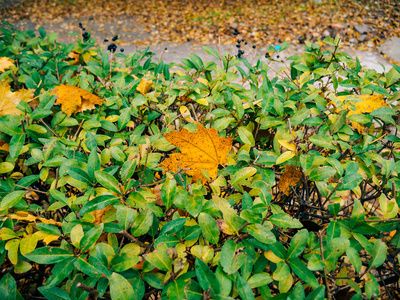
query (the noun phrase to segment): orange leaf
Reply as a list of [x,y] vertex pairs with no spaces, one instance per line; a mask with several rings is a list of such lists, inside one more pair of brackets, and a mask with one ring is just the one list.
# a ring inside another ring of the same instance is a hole
[[61,85],[56,87],[51,92],[57,96],[56,105],[61,105],[61,110],[67,114],[67,116],[71,116],[72,113],[76,114],[76,113],[94,109],[96,104],[101,105],[104,100],[93,94],[87,91],[82,89],[75,86],[65,85]]
[[302,177],[302,172],[298,170],[295,166],[287,165],[286,164],[284,173],[282,175],[279,180],[278,185],[279,190],[288,196],[289,194],[290,186],[295,186],[299,182]]
[[13,93],[10,89],[9,81],[3,80],[0,84],[0,117],[6,115],[19,115],[23,112],[16,108],[21,100],[26,102],[30,102],[33,98],[33,90],[22,89]]
[[15,61],[7,57],[1,57],[0,60],[0,73],[3,73],[5,70],[11,68],[9,67],[14,65],[13,62]]
[[168,171],[175,172],[181,169],[189,169],[184,171],[184,172],[193,177],[193,181],[195,182],[199,179],[204,183],[208,181],[202,174],[201,170],[207,171],[211,178],[216,178],[219,165],[227,163],[227,156],[232,147],[232,140],[230,137],[226,138],[219,137],[218,132],[213,128],[207,129],[197,122],[197,129],[196,133],[189,132],[188,130],[184,129],[178,132],[167,133],[163,135],[168,141],[179,148],[181,152],[173,154],[159,165]]

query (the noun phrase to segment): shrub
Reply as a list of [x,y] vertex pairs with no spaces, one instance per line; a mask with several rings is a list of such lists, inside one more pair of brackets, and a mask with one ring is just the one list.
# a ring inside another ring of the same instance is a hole
[[[400,139],[397,135],[400,68],[395,66],[383,74],[362,67],[359,60],[339,51],[339,39],[325,38],[325,50],[318,44],[306,43],[305,53],[287,58],[287,67],[272,78],[268,76],[269,62],[258,59],[254,65],[241,55],[222,54],[209,47],[203,49],[218,61],[205,61],[193,54],[179,64],[164,64],[162,60],[154,62],[148,49],[128,55],[103,51],[88,34],[71,45],[58,44],[56,33],[48,34],[40,27],[38,37],[33,31],[17,32],[11,24],[3,23],[0,36],[1,80],[0,140],[1,144],[0,183],[0,253],[3,277],[0,282],[0,294],[8,299],[38,297],[61,299],[109,298],[114,299],[256,299],[336,299],[342,295],[354,299],[398,296],[399,266],[399,206]],[[268,51],[280,53],[290,45],[284,43]]]

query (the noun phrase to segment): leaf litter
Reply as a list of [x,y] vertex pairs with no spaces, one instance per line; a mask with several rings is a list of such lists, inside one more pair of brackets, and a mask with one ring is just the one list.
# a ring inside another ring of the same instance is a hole
[[[345,45],[351,46],[355,43],[356,48],[367,49],[366,42],[375,47],[391,37],[398,37],[400,33],[399,21],[400,15],[400,3],[396,1],[349,1],[345,0],[337,1],[303,1],[281,0],[239,1],[235,0],[225,1],[188,0],[184,1],[171,0],[159,1],[153,0],[132,2],[122,0],[70,1],[30,0],[16,6],[2,10],[3,19],[15,23],[23,19],[39,24],[54,23],[68,20],[69,24],[63,24],[63,30],[75,30],[76,26],[71,24],[71,19],[93,22],[91,29],[96,37],[95,31],[122,30],[121,43],[138,45],[143,43],[158,44],[162,43],[181,44],[189,41],[198,44],[217,44],[220,40],[222,44],[234,44],[233,34],[236,27],[240,33],[238,37],[252,44],[263,46],[275,45],[285,41],[296,44],[305,40],[314,41],[321,37],[341,35]],[[147,37],[133,35],[128,35],[139,27],[143,29]],[[364,25],[369,28],[367,33],[356,30],[356,25]],[[366,35],[366,39],[361,39],[360,35]]]

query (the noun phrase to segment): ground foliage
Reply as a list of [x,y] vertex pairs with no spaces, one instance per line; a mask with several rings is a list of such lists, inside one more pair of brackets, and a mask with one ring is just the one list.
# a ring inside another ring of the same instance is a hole
[[[4,70],[0,75],[2,86],[1,103],[19,103],[0,118],[0,197],[0,249],[1,267],[0,294],[9,299],[44,297],[48,299],[84,299],[88,297],[112,299],[269,299],[272,295],[276,299],[370,299],[399,297],[399,260],[400,250],[399,209],[400,140],[398,136],[400,69],[397,65],[382,73],[362,68],[359,61],[339,51],[340,39],[324,39],[331,49],[321,51],[320,44],[306,42],[305,54],[288,58],[286,67],[273,78],[267,77],[268,61],[258,59],[254,64],[228,53],[223,54],[208,46],[203,49],[218,61],[204,61],[192,54],[178,64],[165,65],[161,60],[150,61],[153,54],[146,50],[127,55],[107,52],[95,47],[95,39],[78,37],[77,43],[68,45],[56,43],[57,35],[39,28],[39,33],[15,31],[10,23],[1,26],[0,49]],[[176,167],[176,161],[186,161],[192,152],[203,163]],[[170,171],[162,165],[175,156],[175,169]],[[68,106],[66,86],[75,109]],[[289,45],[282,42],[278,51],[284,51]]]
[[[10,9],[5,9],[2,13],[5,19],[14,23],[26,19],[38,24],[59,22],[73,17],[86,23],[91,20],[95,20],[98,27],[90,29],[95,32],[101,30],[107,35],[108,22],[115,22],[122,32],[121,42],[136,45],[144,43],[157,44],[162,42],[179,43],[190,41],[200,44],[214,44],[218,43],[231,44],[234,28],[238,28],[243,39],[258,46],[273,45],[286,41],[295,43],[315,40],[328,30],[331,37],[340,35],[345,45],[353,38],[357,41],[361,33],[354,31],[354,26],[362,24],[370,27],[372,31],[367,34],[367,40],[375,46],[394,36],[400,36],[399,22],[400,6],[399,1],[356,1],[308,0],[304,1],[282,0],[211,1],[205,0],[126,1],[122,0],[111,1],[105,0],[86,1],[80,0],[61,1],[47,0],[31,0]],[[135,27],[135,23],[140,24],[150,36],[147,40],[128,40],[123,37]],[[359,43],[358,48],[365,48],[365,43]],[[126,22],[125,17],[135,17]]]

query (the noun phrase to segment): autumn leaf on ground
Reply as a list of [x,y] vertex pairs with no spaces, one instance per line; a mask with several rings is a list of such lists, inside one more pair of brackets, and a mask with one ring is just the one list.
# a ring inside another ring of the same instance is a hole
[[205,170],[209,174],[210,178],[216,178],[218,170],[218,166],[221,164],[227,163],[227,156],[232,147],[232,140],[230,137],[226,138],[219,137],[218,132],[213,128],[207,129],[197,122],[197,129],[196,133],[189,132],[188,130],[184,129],[178,132],[167,133],[163,135],[168,141],[180,149],[180,153],[171,154],[170,157],[163,161],[160,165],[164,169],[172,172],[176,172],[180,169],[189,169],[184,171],[184,172],[193,177],[193,181],[195,182],[199,179],[204,183],[208,181],[203,175],[201,170]]
[[5,70],[11,68],[9,67],[14,65],[13,62],[15,61],[7,57],[1,57],[0,60],[0,73],[3,73]]
[[0,84],[0,117],[6,115],[19,115],[23,112],[16,108],[21,100],[26,102],[30,102],[34,98],[33,90],[22,89],[13,93],[10,89],[9,81],[3,80]]
[[281,192],[288,196],[290,191],[290,186],[296,186],[299,181],[301,180],[302,176],[302,172],[298,170],[295,166],[287,165],[285,166],[285,170],[284,172],[280,178],[278,183],[278,187]]
[[[349,104],[344,104],[342,108],[338,109],[338,111],[343,110],[349,110],[347,117],[352,116],[350,115],[357,114],[370,113],[377,109],[381,107],[390,107],[383,98],[383,95],[349,95],[345,96],[336,96],[337,100],[343,103],[347,100]],[[353,127],[360,133],[366,132],[364,126],[356,122],[352,121],[351,123]],[[352,98],[357,98],[361,101],[352,101]]]
[[61,105],[61,110],[67,114],[67,116],[71,116],[72,113],[76,114],[76,113],[94,109],[96,104],[101,105],[104,100],[93,94],[87,91],[82,89],[75,86],[65,85],[61,85],[56,87],[51,92],[56,95],[57,98],[56,105]]
[[150,90],[153,83],[152,81],[148,80],[147,79],[143,77],[141,80],[141,81],[137,87],[136,90],[144,95],[145,94]]

